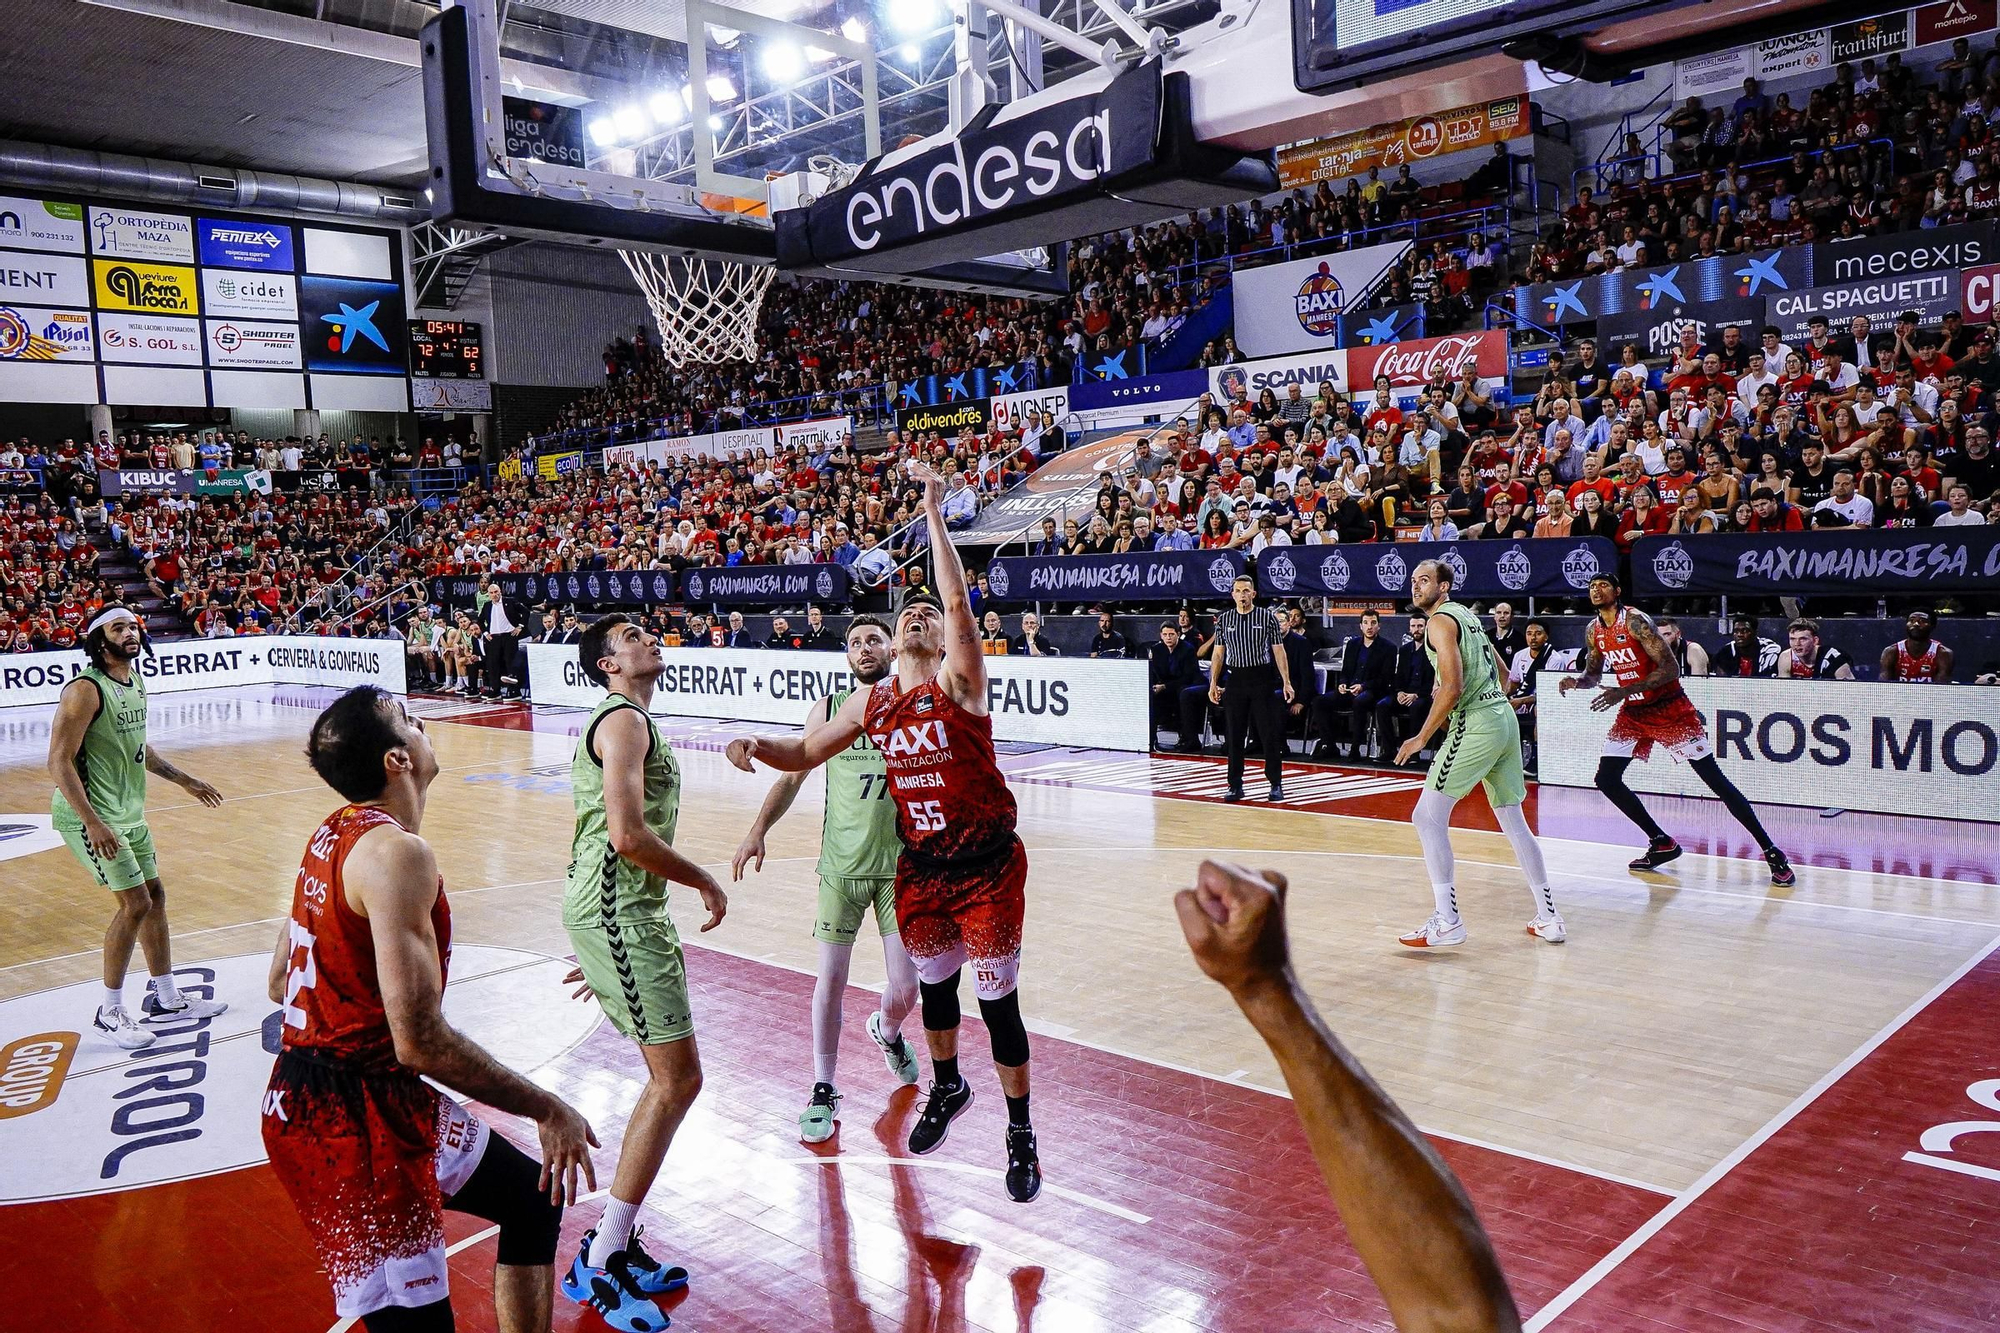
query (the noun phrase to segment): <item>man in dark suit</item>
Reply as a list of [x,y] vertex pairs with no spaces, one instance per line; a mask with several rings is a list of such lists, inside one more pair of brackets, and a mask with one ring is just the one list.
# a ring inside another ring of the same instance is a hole
[[1035,612],[1026,612],[1021,617],[1022,633],[1014,637],[1010,645],[1011,654],[1044,657],[1060,656],[1059,652],[1040,630],[1040,618]]
[[479,623],[486,632],[485,679],[487,692],[504,698],[521,693],[523,670],[518,660],[520,639],[530,627],[529,612],[524,604],[504,591],[496,579],[489,583],[486,590],[487,600],[479,609]]
[[811,651],[843,651],[841,638],[826,625],[823,611],[816,604],[808,608],[806,629],[798,645],[801,649]]
[[1404,737],[1412,734],[1421,727],[1430,709],[1435,677],[1424,643],[1427,616],[1414,612],[1410,618],[1410,636],[1396,647],[1390,693],[1375,704],[1378,736],[1384,755],[1391,755]]
[[1391,693],[1394,652],[1392,646],[1380,635],[1380,614],[1370,609],[1360,615],[1360,634],[1346,639],[1341,666],[1331,689],[1314,703],[1315,724],[1320,740],[1314,752],[1319,757],[1330,757],[1338,748],[1356,754],[1365,742],[1368,721],[1374,714],[1375,705]]
[[1294,699],[1286,708],[1287,732],[1295,722],[1302,728],[1317,700],[1318,690],[1318,674],[1313,667],[1314,645],[1305,633],[1306,617],[1302,609],[1295,606],[1285,613],[1284,622],[1286,631],[1282,646],[1288,657],[1290,679],[1294,687]]
[[[1188,748],[1188,724],[1182,720],[1182,695],[1191,688],[1205,694],[1205,684],[1201,683],[1199,661],[1193,645],[1184,641],[1176,624],[1168,622],[1161,625],[1158,641],[1147,648],[1149,684],[1151,748],[1160,749],[1159,731],[1162,726],[1176,729],[1183,748]],[[1198,733],[1198,719],[1193,730]]]
[[729,627],[722,646],[734,648],[747,648],[760,646],[753,633],[745,627],[744,618],[741,612],[731,611],[727,622]]

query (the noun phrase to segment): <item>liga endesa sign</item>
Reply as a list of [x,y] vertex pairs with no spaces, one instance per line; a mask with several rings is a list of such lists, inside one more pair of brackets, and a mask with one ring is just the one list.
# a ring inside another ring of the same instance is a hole
[[1505,330],[1489,330],[1472,333],[1351,348],[1347,350],[1349,383],[1355,395],[1369,394],[1378,376],[1387,376],[1392,393],[1401,401],[1413,396],[1441,375],[1447,384],[1455,381],[1470,367],[1482,382],[1506,378],[1509,341]]
[[[1004,657],[985,658],[995,739],[1143,751],[1149,744],[1147,663],[1129,660]],[[844,654],[757,649],[663,648],[666,665],[650,707],[654,715],[735,719],[758,723],[802,724],[809,706],[820,698],[855,685]],[[593,709],[605,693],[583,674],[574,645],[527,644],[530,687],[535,704]]]
[[1288,189],[1360,174],[1375,166],[1391,168],[1445,153],[1452,153],[1526,136],[1531,129],[1528,98],[1516,95],[1391,122],[1284,150],[1276,157],[1280,184]]
[[[140,656],[135,665],[149,693],[162,694],[228,686],[283,684],[309,684],[344,688],[371,683],[397,694],[406,693],[403,641],[303,636],[248,636],[155,643],[153,653]],[[64,686],[88,665],[82,650],[0,655],[0,707],[55,704]]]
[[[1685,690],[1704,716],[1721,766],[1751,801],[2000,823],[2000,691],[1974,688],[1924,688],[1898,684],[1707,677],[1686,679]],[[1601,747],[1616,711],[1591,712],[1591,690],[1559,695],[1560,674],[1543,673],[1537,683],[1540,782],[1564,786],[1593,787]],[[1708,797],[1708,789],[1687,765],[1657,751],[1649,762],[1632,765],[1624,778],[1636,791]]]

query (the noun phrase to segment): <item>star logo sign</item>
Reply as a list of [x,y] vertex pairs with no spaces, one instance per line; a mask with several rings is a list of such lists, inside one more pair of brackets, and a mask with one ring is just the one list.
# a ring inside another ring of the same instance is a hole
[[946,382],[947,399],[953,399],[969,396],[964,375],[960,374],[948,378]]
[[920,405],[920,396],[917,386],[913,383],[905,386],[902,392],[902,398],[905,405]]
[[1114,356],[1106,355],[1096,368],[1096,377],[1102,381],[1129,379],[1129,374],[1123,363],[1128,350],[1121,351]]
[[1582,284],[1581,280],[1566,287],[1557,285],[1544,300],[1551,323],[1561,323],[1564,310],[1573,310],[1579,319],[1586,319],[1590,317],[1578,294]]
[[1741,280],[1738,293],[1745,296],[1756,295],[1762,285],[1767,284],[1778,290],[1789,290],[1788,284],[1777,269],[1778,254],[1774,253],[1767,258],[1746,257],[1746,267],[1736,270],[1734,276]]
[[343,302],[339,303],[339,313],[321,315],[322,320],[334,326],[338,336],[328,337],[328,348],[344,354],[348,352],[357,336],[367,339],[386,354],[390,349],[384,337],[374,324],[374,316],[380,305],[379,300],[357,309]]
[[1017,383],[1017,374],[1014,367],[1010,366],[1002,369],[996,373],[994,380],[996,387],[1005,392],[1013,391]]
[[1670,300],[1684,303],[1686,298],[1677,281],[1679,266],[1675,266],[1649,276],[1637,284],[1637,290],[1641,296],[1641,309],[1649,309],[1659,306]]
[[1392,317],[1379,316],[1369,320],[1359,331],[1359,338],[1362,343],[1372,345],[1394,342],[1400,337]]

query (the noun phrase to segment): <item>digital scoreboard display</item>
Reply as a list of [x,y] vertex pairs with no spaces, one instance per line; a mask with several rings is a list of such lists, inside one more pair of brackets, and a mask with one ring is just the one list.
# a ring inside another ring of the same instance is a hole
[[1586,34],[1616,21],[1679,7],[1687,0],[1293,0],[1295,84],[1303,92],[1326,92],[1363,86],[1399,75],[1497,52],[1512,42]]
[[408,322],[411,370],[418,377],[448,379],[484,379],[484,369],[481,325],[473,321],[413,319]]

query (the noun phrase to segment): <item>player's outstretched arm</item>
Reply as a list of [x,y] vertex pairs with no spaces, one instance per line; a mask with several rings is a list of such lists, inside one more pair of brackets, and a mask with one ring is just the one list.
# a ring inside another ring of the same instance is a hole
[[[765,840],[769,831],[788,812],[804,782],[804,771],[784,772],[773,784],[732,859],[732,881],[740,883],[746,865],[754,859],[755,869],[761,872],[766,853]],[[820,699],[810,707],[806,721],[806,735],[828,721],[827,699]]]
[[595,737],[601,765],[607,827],[613,851],[648,872],[696,889],[710,915],[700,930],[707,931],[720,924],[727,912],[727,895],[712,874],[680,853],[646,823],[645,814],[644,765],[653,739],[650,721],[638,709],[618,709],[607,714],[598,722]]
[[1513,1333],[1521,1322],[1489,1239],[1461,1185],[1418,1130],[1321,1020],[1290,968],[1284,917],[1285,878],[1271,871],[1258,875],[1239,867],[1203,861],[1193,888],[1179,892],[1175,904],[1187,942],[1204,972],[1226,987],[1279,1062],[1316,1160],[1347,1232],[1402,1333]]
[[853,743],[862,732],[868,691],[856,690],[831,719],[798,737],[751,736],[731,740],[725,754],[733,765],[745,772],[755,772],[754,761],[761,761],[772,768],[790,772],[803,772],[819,766]]
[[962,563],[946,527],[942,510],[946,483],[940,474],[921,462],[912,465],[911,475],[924,486],[924,510],[932,548],[934,575],[944,619],[944,656],[942,672],[953,700],[979,714],[986,712],[987,678],[985,658],[970,606],[968,585]]
[[537,1121],[543,1150],[542,1185],[556,1202],[575,1202],[579,1178],[594,1190],[596,1176],[587,1150],[598,1142],[590,1126],[571,1105],[497,1062],[490,1053],[447,1023],[442,1010],[443,979],[430,914],[438,893],[438,871],[430,847],[420,838],[397,828],[379,827],[363,834],[348,854],[342,875],[358,892],[369,922],[384,1007],[400,1063],[470,1098]]

